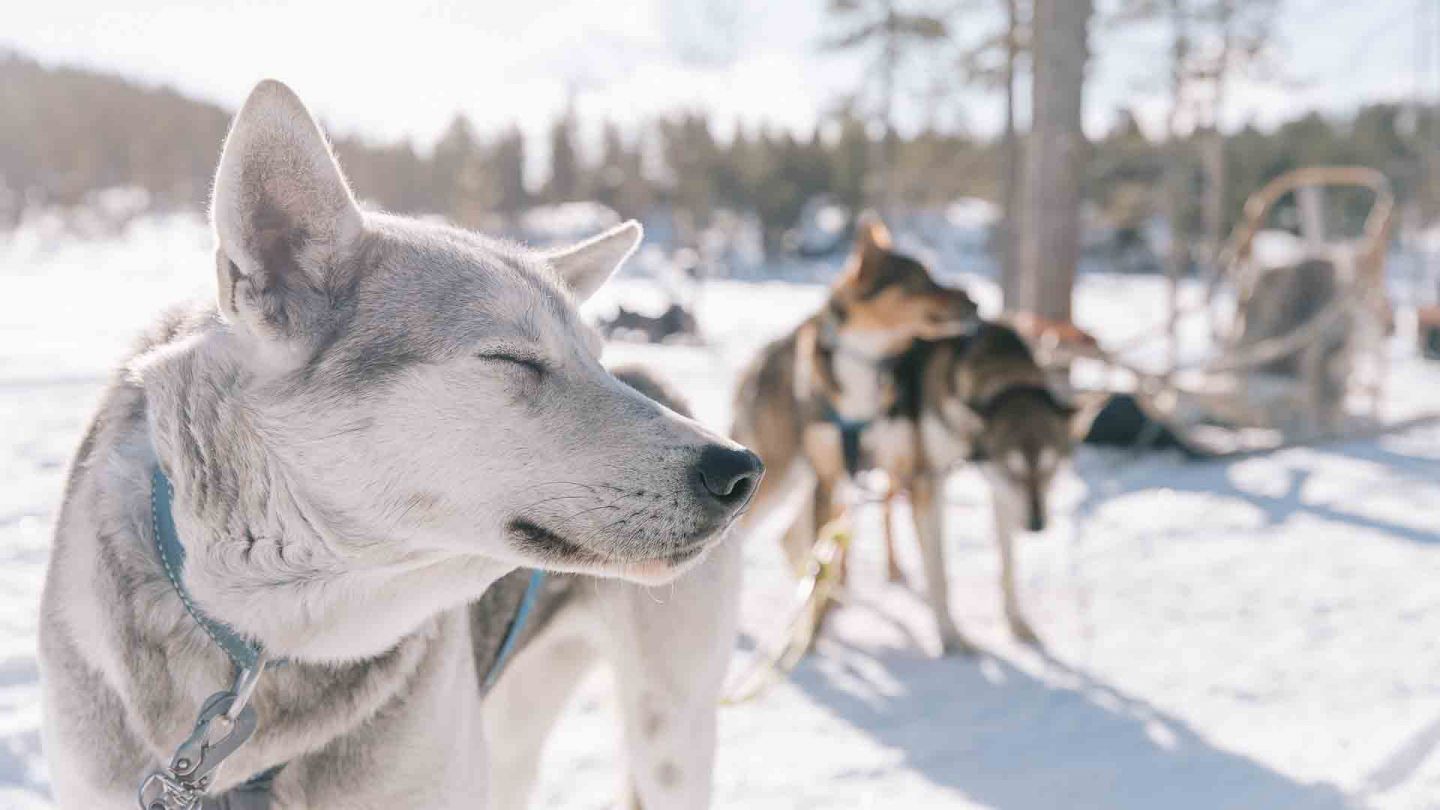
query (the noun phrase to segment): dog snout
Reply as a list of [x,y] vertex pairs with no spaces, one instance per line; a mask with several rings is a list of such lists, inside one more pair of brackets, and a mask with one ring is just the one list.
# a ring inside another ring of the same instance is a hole
[[713,443],[702,450],[695,468],[695,476],[701,498],[726,511],[732,511],[743,507],[753,495],[765,468],[757,455],[745,448],[733,448]]
[[1042,532],[1046,526],[1046,508],[1044,494],[1037,488],[1033,488],[1030,494],[1027,527],[1030,532]]

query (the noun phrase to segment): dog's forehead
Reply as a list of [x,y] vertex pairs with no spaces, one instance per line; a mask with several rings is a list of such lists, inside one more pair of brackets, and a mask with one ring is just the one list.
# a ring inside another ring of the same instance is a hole
[[443,226],[369,215],[365,247],[356,258],[355,283],[343,305],[353,313],[317,359],[318,369],[351,385],[372,383],[408,365],[455,356],[493,341],[543,344],[585,342],[585,330],[578,318],[572,297],[561,285],[541,255],[522,247]]
[[498,331],[574,328],[576,320],[574,303],[540,255],[522,246],[447,227],[403,222],[381,229],[369,260],[371,283],[360,286],[358,305],[381,315],[425,328],[437,339],[450,337],[466,343]]

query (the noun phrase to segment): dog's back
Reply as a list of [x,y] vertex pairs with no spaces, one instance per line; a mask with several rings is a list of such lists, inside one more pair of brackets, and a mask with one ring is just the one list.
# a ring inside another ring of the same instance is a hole
[[1025,341],[1010,327],[998,323],[988,322],[982,324],[967,341],[959,359],[958,389],[955,393],[970,402],[985,402],[1008,388],[1024,385],[1043,387],[1046,383],[1045,375]]

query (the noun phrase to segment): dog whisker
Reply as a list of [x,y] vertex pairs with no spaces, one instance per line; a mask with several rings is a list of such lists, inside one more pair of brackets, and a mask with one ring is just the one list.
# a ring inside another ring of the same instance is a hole
[[587,499],[593,497],[589,495],[573,495],[571,496],[558,496],[542,499],[525,506],[519,511],[526,512],[545,504],[557,501]]
[[609,503],[596,506],[580,510],[563,518],[555,525],[555,529],[560,529],[565,527],[577,518],[589,513],[605,509],[616,509],[621,508]]

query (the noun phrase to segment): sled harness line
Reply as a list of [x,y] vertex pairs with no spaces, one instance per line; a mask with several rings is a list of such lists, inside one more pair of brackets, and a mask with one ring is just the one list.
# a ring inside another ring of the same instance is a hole
[[841,563],[853,535],[848,514],[842,514],[820,529],[805,570],[795,592],[793,612],[782,633],[768,644],[760,643],[750,665],[743,670],[720,700],[721,705],[736,705],[747,702],[759,696],[777,679],[788,674],[813,647],[821,627],[833,603],[840,598]]

